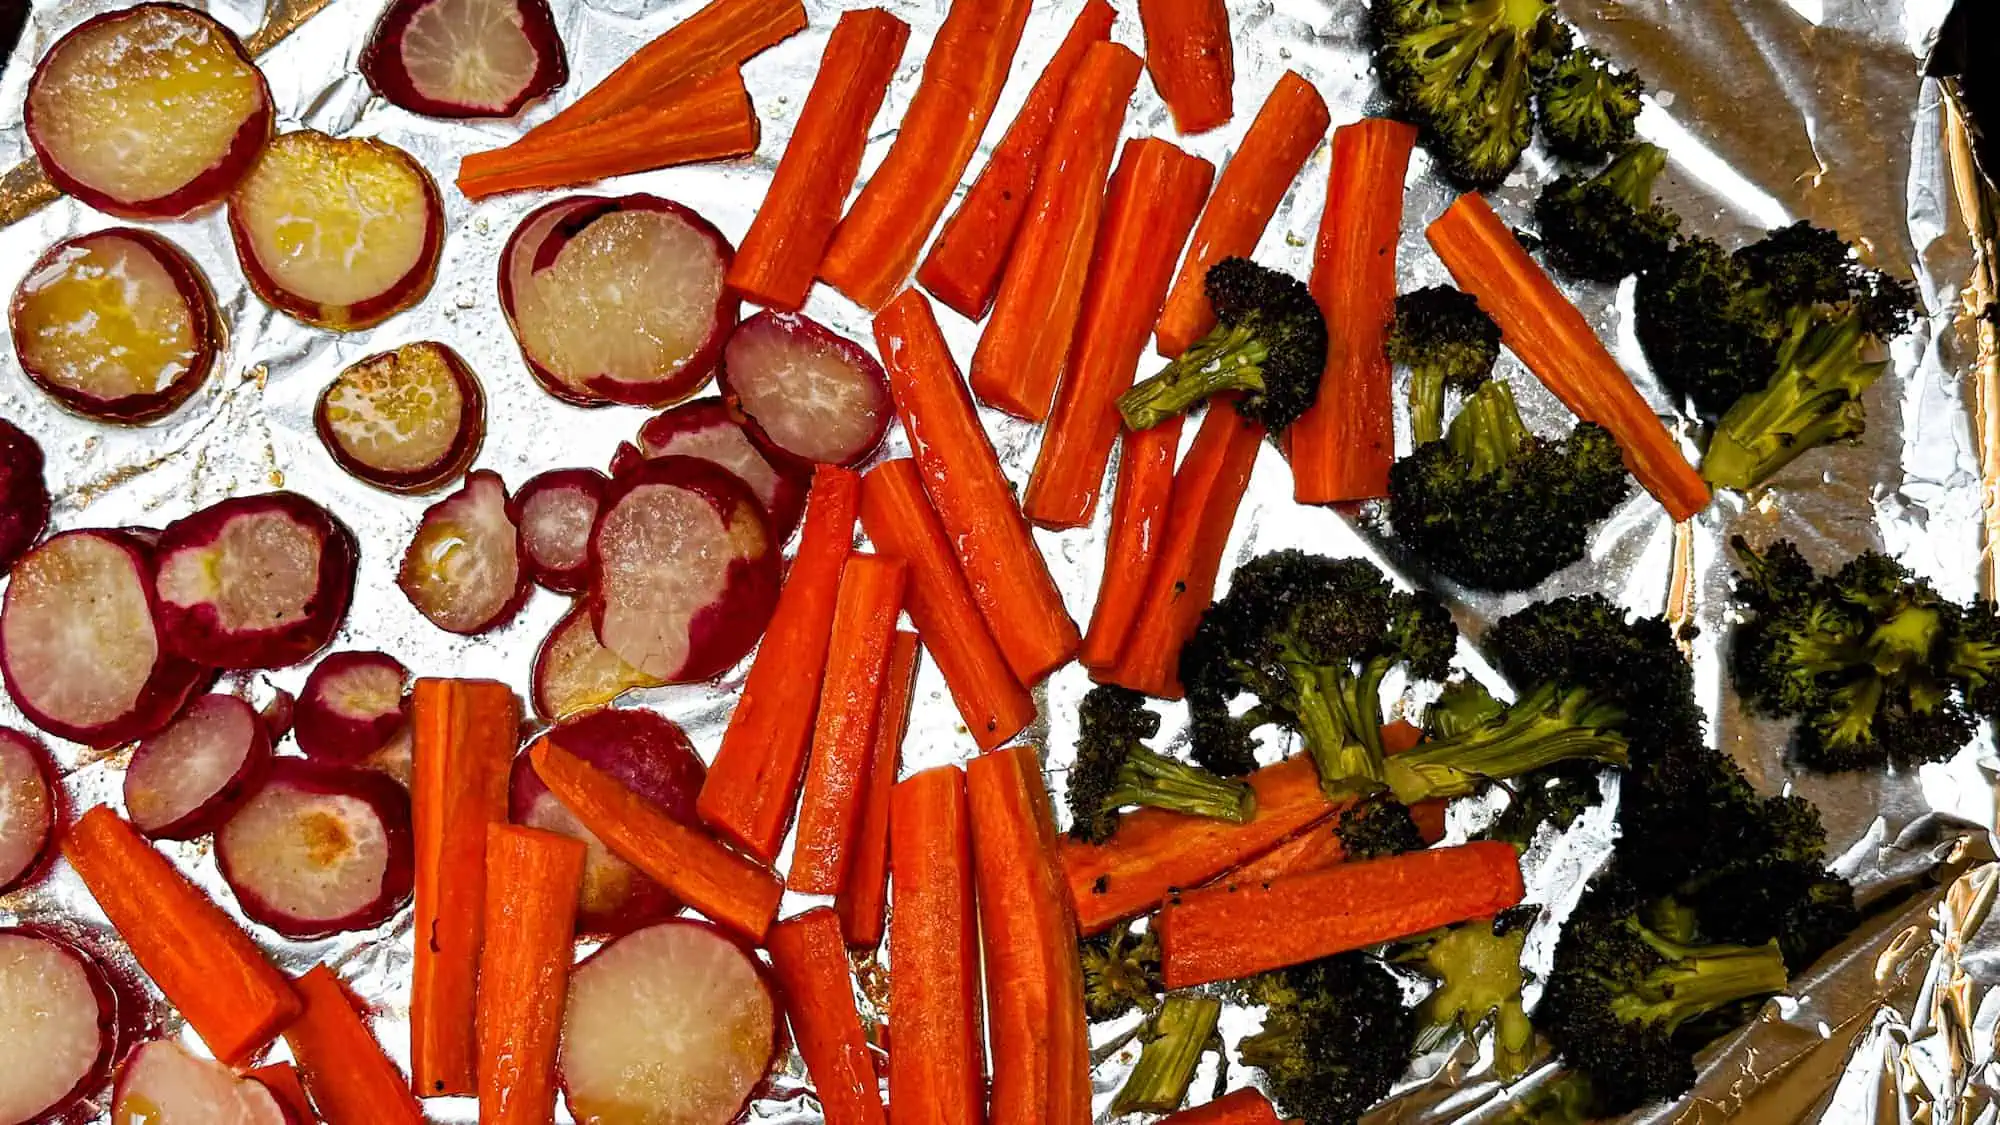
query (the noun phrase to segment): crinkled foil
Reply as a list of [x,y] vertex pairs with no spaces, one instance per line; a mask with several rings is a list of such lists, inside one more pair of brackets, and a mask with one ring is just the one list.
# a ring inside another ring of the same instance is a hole
[[[1783,727],[1745,715],[1727,686],[1719,654],[1730,622],[1728,538],[1794,537],[1821,564],[1869,547],[1893,551],[1955,598],[1994,592],[1998,570],[1985,551],[2000,489],[2000,371],[1992,323],[1975,317],[1996,295],[1992,197],[1974,172],[1949,85],[1919,76],[1944,0],[1564,0],[1585,41],[1645,75],[1651,90],[1640,130],[1673,155],[1663,194],[1692,230],[1733,245],[1792,218],[1810,218],[1858,241],[1876,264],[1916,278],[1929,318],[1893,349],[1894,370],[1869,395],[1869,432],[1857,447],[1809,453],[1759,496],[1728,496],[1678,530],[1649,499],[1634,497],[1601,528],[1588,557],[1537,593],[1603,591],[1636,612],[1667,613],[1697,629],[1691,647],[1714,736],[1767,791],[1792,788],[1819,803],[1842,871],[1854,878],[1872,915],[1862,930],[1747,1027],[1709,1050],[1693,1093],[1638,1120],[1981,1122],[1997,1119],[2000,928],[1992,919],[1996,752],[1985,737],[1951,762],[1893,776],[1811,777],[1786,768]],[[36,434],[47,450],[57,528],[163,523],[230,494],[287,486],[324,501],[355,529],[364,547],[360,580],[341,646],[387,649],[420,674],[499,677],[526,692],[534,646],[566,609],[563,599],[538,592],[518,620],[486,638],[458,639],[426,624],[393,586],[394,567],[428,500],[386,495],[341,475],[320,447],[308,419],[316,393],[353,359],[418,338],[444,341],[470,360],[489,392],[489,433],[478,462],[515,484],[548,467],[603,464],[644,415],[628,409],[581,410],[556,403],[531,382],[500,315],[494,281],[500,243],[540,196],[508,196],[473,206],[446,188],[448,232],[440,281],[422,305],[369,330],[338,336],[268,311],[245,287],[219,213],[157,226],[205,268],[232,330],[219,371],[183,410],[147,429],[108,428],[63,415],[26,383],[10,350],[0,362],[0,412]],[[503,142],[552,110],[536,106],[521,122],[439,123],[372,98],[354,63],[381,4],[365,0],[218,0],[210,9],[260,51],[284,127],[378,136],[407,148],[447,185],[460,155]],[[1221,164],[1280,72],[1295,67],[1314,82],[1341,123],[1381,107],[1369,70],[1360,0],[1262,0],[1232,5],[1237,49],[1237,121],[1186,146]],[[633,176],[615,185],[684,201],[740,239],[795,122],[838,5],[808,0],[812,27],[745,67],[765,128],[755,159]],[[1265,450],[1228,550],[1235,560],[1281,545],[1368,556],[1403,577],[1415,573],[1370,518],[1293,506],[1284,462]],[[407,1060],[408,914],[379,931],[302,944],[252,929],[287,969],[330,961],[380,1013],[377,1028],[394,1056]],[[700,0],[555,0],[574,78],[555,100],[571,99]],[[1475,1043],[1448,1044],[1419,1061],[1375,1121],[1506,1120],[1510,1107]],[[1530,899],[1550,907],[1529,941],[1530,968],[1546,968],[1559,919],[1616,836],[1611,801],[1559,836],[1546,834],[1525,857]],[[0,289],[9,290],[48,243],[112,220],[37,187],[32,168],[0,177],[0,216],[27,216],[0,231]],[[0,83],[0,165],[28,157],[20,116],[28,70],[57,34],[111,4],[104,0],[40,0]],[[1302,276],[1325,193],[1328,149],[1320,147],[1272,222],[1257,256]],[[974,753],[933,666],[924,667],[904,770],[964,759]],[[1420,152],[1411,177],[1399,271],[1404,288],[1446,280],[1420,233],[1454,195]],[[743,669],[715,684],[636,693],[625,704],[657,708],[685,725],[705,755],[717,747]],[[1073,614],[1087,616],[1100,571],[1107,502],[1093,528],[1039,537]],[[945,4],[884,0],[915,29],[869,149],[865,175],[891,141]],[[0,901],[0,921],[54,920],[103,931],[104,921],[73,874],[62,868],[48,882]],[[987,141],[997,139],[1080,5],[1038,4]],[[1633,338],[1630,288],[1579,288],[1577,301],[1665,414]],[[1028,735],[1046,746],[1057,791],[1086,678],[1072,666],[1040,688],[1044,717]],[[125,755],[55,743],[76,803],[116,802]],[[765,1122],[819,1118],[795,1056],[752,1114]],[[1035,428],[989,413],[986,420],[1010,479],[1024,483],[1039,440]],[[1100,1112],[1136,1056],[1124,1023],[1096,1028]],[[1534,152],[1494,201],[1516,223],[1554,165]],[[1528,599],[1449,594],[1470,637]],[[1506,367],[1533,425],[1566,426],[1561,408],[1509,359]],[[1127,136],[1171,133],[1161,101],[1143,86],[1125,123]],[[174,847],[181,865],[233,912],[205,843]],[[866,316],[823,289],[807,311],[866,341]],[[256,701],[301,684],[303,668],[228,680]],[[1196,1081],[1196,1098],[1256,1077],[1209,1055]],[[880,1015],[884,966],[859,965],[864,1012]],[[940,310],[958,358],[969,359],[978,327]],[[475,1108],[465,1099],[429,1102],[434,1121],[472,1122]],[[1230,1042],[1256,1025],[1256,1010],[1231,1007],[1222,1026]],[[1133,5],[1123,4],[1116,38],[1141,43]],[[1480,813],[1466,807],[1452,821],[1462,834]],[[1468,644],[1467,670],[1493,677]],[[26,725],[3,703],[0,722]]]

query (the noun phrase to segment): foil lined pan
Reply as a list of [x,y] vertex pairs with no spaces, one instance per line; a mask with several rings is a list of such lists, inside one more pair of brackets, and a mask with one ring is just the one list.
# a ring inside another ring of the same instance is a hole
[[[1646,77],[1651,92],[1639,131],[1673,156],[1662,194],[1692,231],[1735,245],[1790,219],[1808,217],[1859,242],[1875,264],[1915,278],[1928,315],[1868,398],[1869,432],[1857,447],[1810,453],[1759,496],[1729,496],[1678,529],[1649,498],[1635,497],[1601,527],[1587,559],[1549,581],[1537,597],[1600,590],[1629,608],[1686,622],[1712,734],[1767,792],[1792,787],[1820,805],[1838,862],[1872,913],[1860,931],[1750,1025],[1706,1051],[1699,1084],[1681,1103],[1633,1116],[1643,1121],[1990,1121],[1999,1118],[2000,925],[1990,917],[2000,875],[1991,844],[2000,756],[1985,737],[1951,762],[1892,777],[1815,777],[1786,768],[1783,727],[1745,714],[1727,685],[1719,653],[1730,622],[1728,539],[1792,537],[1820,564],[1872,547],[1893,551],[1956,599],[2000,589],[2000,567],[1985,550],[2000,527],[2000,359],[1993,322],[1976,315],[1996,298],[1995,198],[1974,169],[1951,81],[1922,78],[1922,59],[1946,9],[1943,0],[1564,0],[1583,39]],[[631,409],[580,410],[553,401],[531,382],[501,318],[494,281],[501,242],[543,195],[506,196],[474,206],[446,188],[447,241],[438,285],[422,305],[368,331],[337,336],[268,311],[245,287],[218,213],[157,226],[207,271],[232,334],[218,372],[184,409],[148,429],[107,428],[62,414],[28,385],[10,348],[0,359],[0,412],[39,437],[47,450],[56,528],[163,523],[229,495],[288,486],[328,504],[364,544],[359,586],[340,647],[384,648],[420,673],[495,677],[526,693],[534,648],[567,606],[544,592],[500,632],[468,641],[433,629],[394,589],[394,567],[428,500],[384,495],[340,474],[312,435],[311,402],[336,372],[356,358],[417,339],[439,339],[467,357],[488,388],[490,429],[478,463],[517,484],[544,468],[602,464],[644,417]],[[213,0],[209,8],[260,53],[284,128],[379,136],[406,148],[446,184],[462,154],[504,142],[553,110],[543,104],[517,122],[443,123],[413,116],[373,98],[354,66],[380,0]],[[1183,144],[1221,165],[1281,71],[1296,68],[1319,88],[1339,124],[1378,109],[1359,0],[1256,0],[1232,5],[1237,55],[1236,122]],[[695,207],[734,240],[744,233],[798,114],[839,3],[808,0],[811,28],[745,67],[765,130],[755,158],[628,177],[606,190],[652,190]],[[1404,580],[1418,576],[1368,511],[1351,518],[1294,506],[1283,460],[1263,450],[1228,551],[1235,560],[1284,545],[1369,557]],[[377,931],[304,944],[257,935],[288,970],[328,961],[381,1013],[376,1028],[397,1060],[407,1062],[408,914]],[[1488,1075],[1489,1047],[1452,1043],[1418,1061],[1375,1122],[1502,1121],[1519,1109]],[[554,101],[573,98],[701,0],[557,0],[574,78]],[[1614,840],[1615,780],[1607,802],[1560,836],[1546,833],[1525,857],[1530,899],[1549,908],[1529,939],[1530,968],[1548,967],[1558,923]],[[113,221],[48,190],[30,161],[0,179],[0,290],[10,291],[46,244]],[[113,0],[39,0],[0,81],[0,166],[28,159],[20,112],[29,69],[56,36]],[[1286,198],[1257,252],[1260,260],[1303,276],[1325,194],[1328,152],[1322,145]],[[0,924],[33,919],[82,927],[90,944],[131,967],[75,875],[61,868],[50,881],[0,900]],[[906,772],[970,757],[974,747],[927,660],[904,758]],[[684,725],[706,757],[719,745],[744,668],[713,684],[633,693],[624,705],[656,708]],[[1404,289],[1448,280],[1421,235],[1454,196],[1420,151],[1411,174],[1399,271]],[[1107,502],[1092,528],[1037,535],[1073,614],[1087,616],[1101,569]],[[879,161],[913,92],[944,1],[884,0],[914,28],[863,168]],[[987,142],[997,140],[1080,4],[1037,4]],[[1043,715],[1026,736],[1043,745],[1058,794],[1087,678],[1071,666],[1038,690]],[[1632,334],[1630,286],[1577,288],[1577,301],[1665,415]],[[77,805],[116,801],[126,755],[52,742]],[[1128,1021],[1095,1028],[1100,1115],[1136,1057]],[[771,1123],[820,1119],[794,1056],[752,1116]],[[985,419],[1010,480],[1024,483],[1039,441],[1036,429],[990,412]],[[1517,223],[1555,165],[1536,151],[1493,199]],[[1502,361],[1531,425],[1559,431],[1565,411],[1508,357]],[[1445,591],[1469,637],[1530,600]],[[869,339],[866,314],[822,288],[806,311],[857,339]],[[1144,83],[1126,120],[1126,136],[1173,135],[1162,103]],[[173,847],[182,867],[234,912],[205,843]],[[256,702],[303,682],[304,668],[227,680]],[[1253,1082],[1255,1072],[1207,1057],[1194,1096]],[[864,1012],[877,1019],[885,1000],[886,959],[857,965]],[[970,359],[978,327],[939,310],[960,362]],[[433,1121],[472,1122],[475,1107],[464,1098],[427,1103]],[[1222,1024],[1229,1042],[1257,1026],[1257,1010],[1231,1005]],[[1452,813],[1455,837],[1476,828],[1483,811],[1468,801]],[[1138,46],[1136,14],[1125,4],[1114,37]],[[1466,670],[1502,687],[1468,643]],[[1529,1090],[1554,1069],[1547,1064],[1511,1092]],[[1169,710],[1168,736],[1184,738],[1180,713]],[[27,726],[3,700],[0,723]],[[881,456],[908,451],[896,432]],[[180,1030],[163,1004],[161,1030]]]

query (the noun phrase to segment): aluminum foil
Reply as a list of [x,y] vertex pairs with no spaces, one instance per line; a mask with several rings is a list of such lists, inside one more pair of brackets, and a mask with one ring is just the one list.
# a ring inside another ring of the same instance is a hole
[[[1915,279],[1930,316],[1893,350],[1894,370],[1870,393],[1868,434],[1857,447],[1809,453],[1759,496],[1727,496],[1680,528],[1638,495],[1601,527],[1587,559],[1552,579],[1538,596],[1600,590],[1636,612],[1665,613],[1698,629],[1691,647],[1714,738],[1769,792],[1792,787],[1820,805],[1838,858],[1872,912],[1865,927],[1750,1025],[1705,1053],[1701,1081],[1682,1103],[1636,1116],[1647,1121],[1995,1121],[2000,925],[1992,920],[1996,752],[1985,737],[1952,762],[1885,777],[1811,777],[1786,767],[1783,727],[1745,715],[1727,686],[1718,654],[1730,622],[1728,537],[1793,537],[1821,564],[1870,547],[1893,551],[1955,598],[1995,591],[1997,566],[1984,551],[2000,509],[2000,376],[1992,325],[1973,316],[1995,296],[1992,194],[1977,178],[1948,84],[1919,77],[1945,0],[1564,0],[1582,38],[1649,81],[1641,133],[1673,156],[1662,193],[1692,230],[1732,245],[1794,218],[1810,218],[1858,241],[1876,264]],[[420,674],[495,677],[526,691],[533,650],[567,605],[542,591],[507,628],[470,641],[435,630],[395,590],[394,567],[428,500],[386,495],[342,475],[322,450],[308,419],[317,392],[353,359],[416,339],[439,339],[467,357],[488,388],[490,432],[477,462],[516,484],[549,467],[602,464],[644,417],[626,408],[583,410],[556,403],[531,381],[500,315],[494,282],[500,245],[540,194],[471,203],[446,188],[447,238],[439,283],[421,305],[370,330],[342,335],[306,327],[266,308],[245,287],[219,213],[157,226],[207,271],[232,332],[217,373],[184,409],[151,428],[107,428],[60,413],[23,378],[10,348],[0,359],[0,412],[36,434],[47,450],[56,528],[163,523],[226,496],[284,486],[320,499],[353,527],[364,546],[359,584],[340,646],[386,649]],[[381,137],[408,149],[447,185],[461,155],[504,142],[583,90],[701,0],[555,0],[574,78],[554,100],[511,122],[449,123],[420,119],[371,96],[354,63],[381,4],[364,0],[215,0],[209,8],[260,53],[284,127]],[[1296,68],[1319,87],[1339,124],[1378,109],[1358,0],[1233,1],[1238,120],[1184,145],[1220,165],[1281,71]],[[755,158],[629,177],[611,186],[677,198],[740,239],[790,134],[839,4],[808,0],[812,27],[744,68],[765,129]],[[1369,513],[1296,508],[1282,459],[1265,449],[1228,549],[1232,560],[1284,545],[1370,557],[1397,576],[1415,575]],[[383,1042],[406,1062],[410,938],[407,913],[381,930],[302,944],[250,927],[287,969],[331,962],[376,1009]],[[1421,1060],[1373,1120],[1503,1120],[1511,1104],[1485,1073],[1490,1049],[1451,1043]],[[1608,801],[1559,837],[1545,833],[1525,859],[1531,899],[1549,907],[1529,943],[1530,968],[1547,966],[1559,919],[1614,840],[1615,780]],[[48,243],[113,221],[47,189],[31,164],[1,176],[0,290],[9,291]],[[40,0],[0,82],[0,166],[28,158],[20,112],[29,69],[55,37],[111,0]],[[1320,147],[1269,227],[1257,257],[1303,276],[1325,194],[1328,149]],[[130,967],[81,884],[62,868],[43,884],[0,900],[0,925],[24,919],[71,924]],[[932,664],[922,670],[904,771],[965,759],[975,752]],[[670,715],[712,756],[743,677],[740,667],[715,684],[634,693],[623,702]],[[1454,196],[1420,151],[1411,174],[1399,271],[1404,289],[1447,280],[1420,233]],[[1038,536],[1073,614],[1086,618],[1100,574],[1107,502],[1092,528]],[[893,137],[946,4],[883,0],[915,29],[869,148],[864,177]],[[996,141],[1080,5],[1038,4],[986,141]],[[1026,735],[1044,746],[1058,793],[1086,677],[1071,666],[1038,690],[1043,716]],[[1631,288],[1578,287],[1577,301],[1665,415],[1631,331]],[[125,755],[53,742],[76,803],[116,802]],[[773,1122],[819,1119],[798,1058],[792,1056],[754,1117]],[[1100,1114],[1136,1056],[1124,1023],[1095,1028]],[[1036,429],[990,412],[985,419],[1010,480],[1024,484],[1039,441]],[[1554,165],[1535,151],[1493,199],[1517,223]],[[1567,426],[1563,409],[1509,358],[1502,361],[1533,426]],[[1528,601],[1447,591],[1469,636]],[[806,311],[859,340],[869,339],[867,316],[822,287]],[[1163,104],[1144,83],[1126,120],[1126,136],[1172,135]],[[234,912],[205,842],[172,848],[183,868]],[[1195,1085],[1197,1101],[1256,1075],[1209,1055]],[[255,701],[302,683],[302,667],[228,681]],[[857,965],[864,1012],[880,1016],[885,964]],[[969,360],[978,327],[939,309],[957,356]],[[464,1099],[428,1102],[433,1121],[472,1122],[475,1107]],[[1222,1025],[1230,1042],[1256,1026],[1257,1012],[1232,1005]],[[1114,37],[1139,46],[1136,15],[1126,4]],[[1482,811],[1461,806],[1451,824],[1462,835]],[[1469,644],[1466,670],[1499,684]],[[27,725],[1,700],[0,723]],[[881,456],[907,452],[896,432]],[[162,1004],[160,1028],[182,1030]]]

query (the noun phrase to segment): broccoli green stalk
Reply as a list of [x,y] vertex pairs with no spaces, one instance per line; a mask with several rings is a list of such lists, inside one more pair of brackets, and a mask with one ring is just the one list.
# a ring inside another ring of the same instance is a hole
[[1170,1113],[1181,1107],[1202,1055],[1210,1049],[1221,1049],[1217,1033],[1222,1001],[1202,996],[1170,995],[1138,1035],[1143,1044],[1139,1061],[1110,1105],[1114,1116],[1135,1112]]
[[1143,935],[1133,933],[1129,928],[1119,927],[1107,933],[1079,940],[1079,956],[1083,972],[1086,1012],[1092,1021],[1110,1020],[1136,1009],[1150,1013],[1159,1006],[1158,993],[1162,991],[1160,953],[1156,934],[1149,930]]
[[1101,685],[1087,694],[1081,706],[1077,761],[1070,771],[1067,798],[1072,814],[1071,835],[1087,842],[1101,842],[1115,833],[1122,809],[1133,806],[1160,808],[1184,814],[1244,823],[1255,813],[1254,793],[1246,782],[1219,777],[1199,767],[1160,754],[1143,743],[1158,731],[1159,717],[1145,708],[1139,693],[1113,685]]
[[1887,362],[1865,362],[1860,358],[1864,335],[1858,314],[1827,323],[1817,321],[1809,311],[1792,313],[1789,334],[1779,350],[1775,375],[1765,387],[1737,399],[1722,418],[1710,442],[1701,467],[1704,478],[1719,487],[1746,491],[1762,484],[1808,450],[1858,437],[1866,427],[1861,395],[1888,367]]
[[1446,739],[1428,742],[1385,761],[1386,780],[1391,792],[1405,804],[1428,799],[1449,799],[1471,794],[1490,781],[1516,776],[1563,762],[1586,761],[1625,766],[1628,754],[1626,739],[1615,728],[1625,717],[1624,712],[1581,688],[1562,688],[1552,683],[1541,685],[1488,724]]
[[1666,151],[1649,144],[1635,144],[1625,149],[1606,169],[1587,179],[1563,174],[1546,186],[1537,199],[1535,214],[1545,258],[1560,274],[1608,283],[1653,268],[1666,259],[1679,226],[1679,216],[1652,201],[1653,185],[1666,164]]
[[1395,317],[1384,348],[1390,361],[1410,368],[1409,407],[1414,440],[1419,445],[1442,437],[1445,394],[1448,389],[1468,394],[1487,381],[1499,354],[1501,332],[1498,326],[1471,295],[1448,286],[1435,286],[1400,295],[1395,303]]
[[1214,394],[1236,393],[1238,413],[1276,433],[1304,414],[1316,399],[1326,359],[1327,332],[1323,314],[1304,282],[1243,258],[1228,258],[1208,269],[1203,285],[1217,320],[1216,327],[1155,375],[1137,384],[1116,401],[1127,427],[1145,430],[1186,412]]
[[1424,734],[1427,739],[1436,740],[1450,738],[1485,726],[1506,712],[1508,706],[1495,699],[1482,683],[1466,678],[1453,680],[1445,685],[1438,697],[1426,710],[1424,716]]
[[1454,1029],[1470,1036],[1489,1022],[1494,1031],[1496,1073],[1505,1080],[1524,1073],[1533,1056],[1535,1032],[1524,1010],[1522,957],[1527,930],[1511,913],[1491,922],[1473,922],[1447,928],[1431,938],[1398,951],[1394,959],[1420,971],[1438,983],[1419,1008],[1418,1047],[1428,1050]]
[[1400,984],[1377,963],[1358,953],[1348,953],[1259,976],[1247,983],[1248,999],[1267,1005],[1262,1029],[1239,1042],[1241,1061],[1265,1071],[1266,1087],[1286,1117],[1302,1119],[1308,1125],[1346,1125],[1386,1095],[1405,1067],[1415,1040],[1415,1019],[1403,1003]]
[[1395,116],[1419,126],[1433,154],[1451,178],[1468,187],[1491,188],[1503,181],[1532,140],[1535,77],[1551,68],[1567,39],[1550,0],[1378,0],[1369,7],[1378,44],[1377,64]]
[[1562,54],[1538,83],[1537,102],[1542,133],[1552,151],[1567,159],[1585,163],[1597,161],[1633,139],[1635,121],[1640,111],[1644,84],[1630,72],[1614,70],[1597,52],[1579,45]]

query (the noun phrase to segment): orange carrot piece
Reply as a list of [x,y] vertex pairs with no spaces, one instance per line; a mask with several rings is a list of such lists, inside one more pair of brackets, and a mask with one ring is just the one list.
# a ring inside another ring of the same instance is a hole
[[955,0],[929,51],[920,83],[889,151],[839,225],[820,269],[820,277],[865,308],[879,309],[903,286],[973,155],[1006,80],[1030,10],[1030,0]]
[[698,829],[681,824],[613,778],[543,737],[530,749],[531,761],[538,775],[563,804],[615,854],[635,866],[676,897],[724,928],[760,943],[774,919],[783,893],[782,883],[764,867],[732,851]]
[[1278,1125],[1280,1119],[1270,1101],[1260,1092],[1252,1088],[1242,1088],[1197,1107],[1168,1115],[1161,1121],[1173,1125]]
[[493,886],[486,903],[486,941],[481,953],[477,1021],[479,1044],[478,1093],[482,1125],[547,1125],[552,1121],[556,1095],[555,1072],[574,946],[574,922],[588,852],[582,840],[514,825],[491,825],[487,834],[487,870]]
[[884,10],[872,8],[842,12],[829,38],[817,74],[756,217],[732,260],[726,281],[735,292],[770,309],[796,311],[803,305],[838,222],[841,208],[857,178],[871,123],[879,111],[909,36],[909,25]]
[[1159,553],[1171,511],[1175,471],[1184,418],[1179,416],[1144,431],[1124,433],[1102,578],[1090,621],[1079,652],[1080,661],[1098,677],[1116,668],[1144,600],[1152,567]]
[[888,858],[890,797],[900,767],[901,747],[907,733],[921,646],[917,634],[899,631],[894,636],[882,682],[881,710],[875,728],[860,819],[857,824],[847,876],[834,903],[848,946],[869,951],[880,945],[885,925],[889,873]]
[[891,853],[896,879],[896,904],[889,923],[890,954],[897,968],[890,978],[890,1004],[897,1020],[888,1068],[888,1092],[898,1125],[983,1125],[985,1096],[980,962],[965,774],[955,766],[926,770],[898,783],[892,795]]
[[1016,678],[1031,686],[1074,657],[1081,638],[1033,538],[927,300],[914,289],[894,300],[875,317],[874,330],[899,417],[908,433],[926,491],[947,532],[974,599]]
[[1519,903],[1525,894],[1516,850],[1506,843],[1484,841],[1346,864],[1264,883],[1229,884],[1188,893],[1168,902],[1158,918],[1164,982],[1168,988],[1183,988],[1243,977],[1417,934],[1445,925],[1494,915]]
[[1157,326],[1157,349],[1161,356],[1176,357],[1213,328],[1215,321],[1203,286],[1209,268],[1227,257],[1252,255],[1262,234],[1299,171],[1326,134],[1331,120],[1324,101],[1310,83],[1291,70],[1280,78],[1219,177]]
[[791,889],[802,893],[832,895],[842,889],[850,866],[855,835],[860,819],[887,667],[903,603],[908,566],[900,559],[855,553],[843,570],[832,630],[788,884]]
[[1565,297],[1481,196],[1470,193],[1461,196],[1425,232],[1432,246],[1460,287],[1473,295],[1501,327],[1503,343],[1579,418],[1603,426],[1618,441],[1630,472],[1679,521],[1687,520],[1709,504],[1709,486],[1687,461],[1678,444],[1573,304]]
[[123,819],[106,806],[90,808],[63,836],[60,849],[143,969],[219,1060],[240,1064],[266,1045],[300,1014],[301,1002],[285,977],[235,922]]
[[1328,320],[1329,346],[1320,394],[1314,406],[1288,430],[1286,441],[1293,474],[1295,499],[1302,503],[1350,502],[1385,496],[1395,449],[1391,367],[1384,350],[1396,299],[1396,250],[1401,231],[1405,177],[1417,134],[1413,126],[1382,118],[1371,118],[1335,129],[1326,202],[1319,228],[1310,285]]
[[245,1076],[262,1084],[292,1117],[293,1125],[311,1125],[319,1121],[296,1069],[292,1064],[279,1063],[256,1068],[247,1072]]
[[1099,231],[1106,183],[1127,107],[1141,71],[1139,56],[1120,44],[1093,43],[1070,80],[993,311],[973,358],[969,377],[974,393],[983,401],[1007,413],[1033,421],[1047,418],[1081,311],[1084,288]]
[[1145,343],[1159,314],[1180,252],[1213,180],[1214,166],[1155,137],[1127,142],[1111,183],[1068,362],[1023,501],[1023,511],[1032,522],[1047,528],[1077,528],[1091,521],[1120,421],[1115,399],[1132,384]]
[[1180,133],[1192,136],[1227,123],[1233,115],[1234,60],[1228,12],[1224,0],[1140,0],[1138,6],[1144,34],[1147,68]]
[[314,1102],[327,1125],[421,1125],[425,1118],[406,1078],[387,1055],[365,1021],[356,1000],[332,970],[321,963],[294,981],[304,1004],[303,1014],[284,1034]]
[[832,910],[818,907],[773,926],[767,942],[773,969],[784,994],[789,1023],[820,1103],[825,1125],[882,1125],[887,1120],[879,1092],[877,1073],[856,1008],[848,958],[839,921]]
[[917,274],[917,280],[938,300],[973,321],[984,317],[998,289],[1043,161],[1044,150],[1068,81],[1091,44],[1108,41],[1116,13],[1107,0],[1088,0],[1029,94],[1025,102],[958,208],[944,225]]
[[841,575],[853,543],[862,478],[839,467],[821,466],[814,471],[799,549],[790,566],[773,615],[719,749],[697,800],[697,812],[703,823],[742,850],[767,863],[774,860],[791,823],[810,746]]
[[952,551],[943,526],[923,490],[916,462],[910,458],[883,462],[865,476],[861,492],[861,519],[870,540],[885,555],[903,559],[909,566],[905,595],[908,612],[924,645],[936,661],[970,734],[983,750],[999,746],[1021,730],[1037,714],[1033,698],[1011,669],[980,613]]

